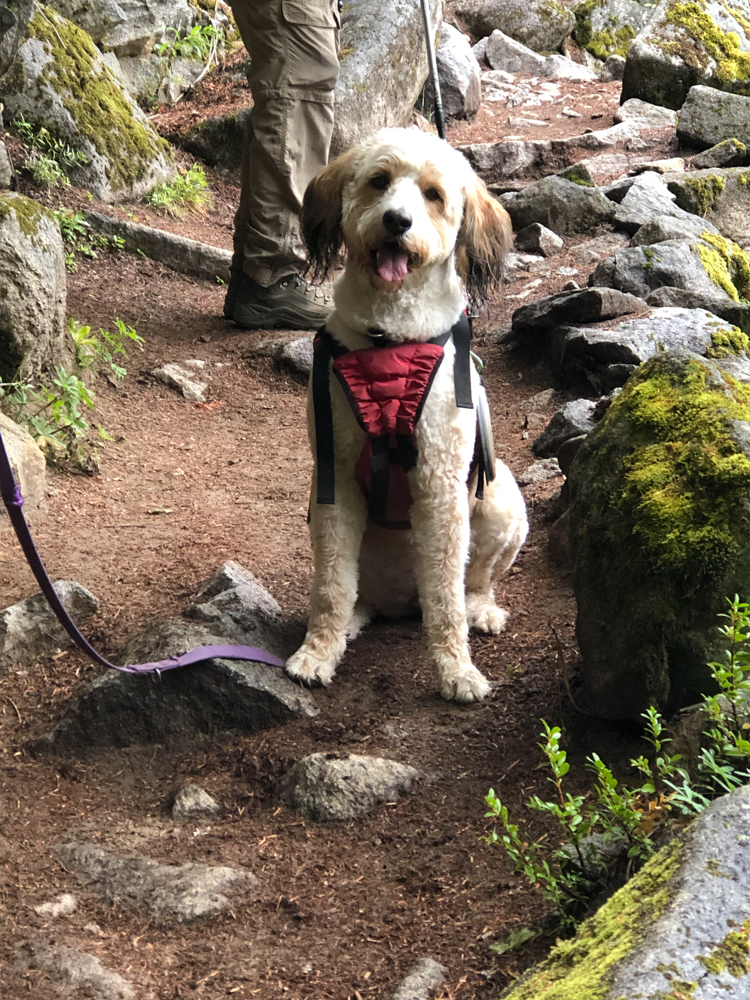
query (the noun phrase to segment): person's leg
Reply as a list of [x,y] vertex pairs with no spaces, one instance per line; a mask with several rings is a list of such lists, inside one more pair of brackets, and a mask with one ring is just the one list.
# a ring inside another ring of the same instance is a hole
[[[243,326],[313,326],[323,322],[330,307],[298,278],[305,261],[299,233],[299,213],[306,184],[327,162],[333,123],[333,91],[338,75],[338,30],[331,0],[232,0],[233,11],[251,60],[248,76],[253,94],[254,105],[246,131],[243,153],[241,202],[235,221],[235,274],[225,311]],[[243,278],[236,280],[241,267]]]

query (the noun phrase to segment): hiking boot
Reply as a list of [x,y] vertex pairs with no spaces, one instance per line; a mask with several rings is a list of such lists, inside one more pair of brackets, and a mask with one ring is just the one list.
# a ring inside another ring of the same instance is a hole
[[[330,296],[302,279],[298,274],[287,275],[269,287],[261,286],[243,273],[236,294],[232,317],[239,327],[251,329],[269,329],[276,328],[287,329],[316,330],[325,323],[333,308],[333,302]],[[229,300],[232,281],[226,296]]]
[[230,279],[227,287],[223,311],[224,317],[229,320],[233,319],[235,306],[244,274],[243,268],[244,258],[244,252],[239,253],[235,252],[233,256],[230,271]]

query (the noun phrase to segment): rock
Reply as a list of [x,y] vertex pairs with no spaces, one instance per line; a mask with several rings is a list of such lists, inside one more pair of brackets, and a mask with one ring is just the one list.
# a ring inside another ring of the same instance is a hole
[[472,46],[472,51],[474,55],[481,67],[484,67],[488,65],[486,58],[486,46],[487,38],[485,37],[479,40],[476,44]]
[[[312,693],[292,682],[280,668],[249,661],[213,660],[206,663],[161,673],[141,676],[110,671],[85,686],[60,723],[38,745],[40,751],[52,750],[61,753],[84,753],[96,747],[116,747],[163,742],[178,745],[198,732],[234,731],[250,733],[280,725],[295,718],[312,718],[318,713]],[[182,619],[169,619],[151,626],[130,642],[119,658],[124,663],[150,662],[181,654],[198,646],[232,643],[255,645],[257,633],[245,634],[225,615],[219,620],[225,630],[217,633],[198,623]],[[298,646],[298,636],[279,626],[270,651],[287,657]],[[270,635],[268,626],[262,634]]]
[[[728,139],[734,139],[746,145],[750,142],[750,98],[734,94],[728,94],[707,86],[694,86],[690,90],[680,112],[677,132],[680,139],[704,148],[709,147]],[[750,64],[750,52],[747,58]]]
[[709,170],[698,170],[664,175],[669,188],[676,196],[676,202],[679,207],[707,219],[725,236],[737,242],[746,242],[750,240],[750,170],[739,168],[718,168]]
[[218,803],[203,789],[199,785],[189,784],[182,787],[176,794],[171,812],[173,819],[177,822],[189,822],[195,819],[219,814],[222,810]]
[[[624,71],[624,59],[632,41],[646,25],[651,15],[652,11],[634,0],[584,0],[574,8],[575,24],[574,34],[578,45],[600,60],[606,60],[610,57],[615,56],[622,60]],[[611,79],[621,79],[620,75]]]
[[[4,672],[14,667],[31,667],[63,648],[69,647],[72,643],[42,594],[38,593],[0,612],[0,671]],[[71,581],[58,581],[53,585],[67,611],[76,622],[87,619],[98,611],[100,605],[94,595],[79,584]]]
[[232,252],[151,227],[133,222],[114,218],[98,212],[85,212],[86,220],[94,231],[109,236],[116,236],[124,241],[124,250],[134,253],[140,252],[175,271],[214,282],[218,279],[225,282],[230,281]]
[[431,958],[423,958],[416,962],[408,971],[405,977],[392,995],[391,1000],[427,1000],[434,995],[442,984],[447,974],[447,969]]
[[278,617],[269,616],[264,607],[258,605],[256,589],[240,585],[216,595],[209,600],[192,606],[185,610],[184,616],[200,623],[214,633],[224,635],[238,643],[258,646],[283,659],[292,652],[289,638],[284,633],[284,627]]
[[651,310],[648,315],[626,320],[610,328],[593,326],[556,328],[551,335],[549,348],[554,373],[566,384],[575,388],[584,384],[599,395],[624,384],[637,366],[660,352],[685,349],[703,355],[725,353],[727,343],[734,345],[739,342],[729,326],[707,311],[667,307]]
[[4,191],[0,193],[0,283],[2,290],[0,297],[0,377],[7,382],[16,378],[20,369],[25,376],[52,374],[57,365],[67,366],[71,360],[67,344],[65,321],[66,297],[66,276],[63,245],[58,224],[50,212],[39,203],[14,192]]
[[[567,571],[571,571],[575,564],[575,556],[570,535],[569,513],[567,509],[548,529],[548,544],[551,557],[555,564]],[[570,439],[582,442],[586,439],[582,437],[578,439]]]
[[545,257],[553,256],[564,247],[564,240],[542,225],[535,223],[521,230],[516,237],[516,247],[520,252],[539,254]]
[[[386,0],[370,0],[366,3],[352,3],[343,8],[339,54],[341,70],[335,91],[334,129],[331,145],[331,158],[362,141],[378,129],[388,126],[404,126],[410,121],[414,105],[428,76],[423,19],[419,0],[407,0],[395,5]],[[442,20],[442,4],[436,0],[429,0],[432,23],[437,37]]]
[[574,939],[558,943],[547,959],[501,995],[507,1000],[527,1000],[548,994],[560,996],[583,981],[593,996],[606,1000],[618,998],[688,996],[701,1000],[723,997],[741,997],[745,991],[747,971],[745,930],[750,916],[748,858],[750,789],[746,786],[718,799],[662,850],[591,918],[580,925]]
[[2,21],[0,21],[0,77],[2,77],[14,62],[18,48],[22,43],[26,35],[28,23],[34,9],[33,0],[18,0],[12,4],[5,4],[3,10]]
[[676,171],[683,171],[685,168],[685,161],[683,157],[672,157],[641,162],[634,165],[629,173],[636,175],[651,171],[661,174]]
[[596,188],[583,186],[556,176],[551,176],[527,187],[506,204],[515,229],[521,229],[534,223],[540,223],[560,235],[575,232],[588,232],[612,218],[615,213],[615,206]]
[[705,269],[703,261],[696,248],[702,243],[691,244],[685,241],[666,241],[653,246],[637,247],[621,250],[598,266],[590,279],[596,285],[606,285],[645,299],[655,289],[664,285],[687,289],[712,298],[731,299],[730,294],[714,282]]
[[557,455],[560,448],[568,439],[584,435],[593,429],[595,402],[587,399],[577,399],[567,403],[556,412],[543,432],[534,442],[532,449],[534,454],[539,458],[550,458]]
[[183,133],[169,135],[170,140],[189,152],[202,159],[219,174],[231,182],[239,185],[241,180],[241,167],[243,140],[247,119],[251,111],[250,107],[206,118]]
[[580,265],[595,264],[628,244],[628,239],[625,234],[618,232],[610,232],[570,248],[570,252],[574,259],[575,263]]
[[169,38],[168,29],[173,28],[181,35],[192,26],[196,19],[196,9],[191,7],[188,0],[97,0],[93,4],[86,0],[54,0],[51,6],[65,17],[88,32],[96,43],[101,43],[105,49],[112,50],[119,56],[136,56],[147,50],[156,42],[161,42]]
[[737,327],[745,333],[750,334],[750,305],[743,304],[707,296],[690,290],[666,286],[654,290],[648,297],[646,301],[649,306],[660,307],[679,307],[689,309],[703,309],[713,313],[728,323]]
[[713,688],[706,662],[722,658],[717,615],[726,609],[726,594],[747,593],[750,461],[750,409],[716,363],[683,349],[654,356],[636,372],[583,445],[570,470],[571,515],[576,555],[575,591],[578,603],[577,637],[583,659],[581,705],[606,718],[635,718],[651,704],[668,713],[699,700],[701,694]]
[[567,166],[562,170],[558,171],[557,176],[586,187],[597,187],[585,162],[580,162]]
[[632,98],[625,101],[615,113],[614,118],[615,122],[631,121],[643,128],[675,128],[677,123],[677,116],[674,110],[647,102],[636,98]]
[[64,893],[57,896],[54,900],[34,907],[35,912],[40,916],[55,919],[61,916],[66,916],[72,914],[77,908],[78,902],[76,897],[69,893]]
[[46,496],[46,461],[43,454],[29,433],[0,412],[0,429],[16,482],[20,485],[26,509],[31,511],[41,506]]
[[694,156],[691,162],[691,167],[695,170],[717,167],[726,167],[739,166],[745,163],[748,158],[747,145],[734,138],[729,138]]
[[544,56],[539,54],[496,28],[486,41],[485,56],[491,67],[496,70],[503,70],[510,73],[532,74],[553,79],[567,79],[585,81],[594,81],[598,76],[594,71],[559,54]]
[[662,176],[653,172],[647,172],[637,176],[624,195],[614,215],[615,224],[631,234],[645,224],[655,219],[667,216],[683,220],[689,225],[695,226],[696,216],[675,204],[675,196],[669,189]]
[[167,64],[164,59],[153,52],[136,56],[122,56],[118,58],[113,52],[105,53],[105,60],[130,94],[138,100],[149,103],[173,104],[192,87],[204,70],[204,64],[200,59],[177,57]]
[[0,141],[0,189],[7,189],[11,186],[13,175],[13,168],[4,142]]
[[189,400],[196,402],[205,402],[206,396],[207,383],[196,379],[193,372],[176,363],[168,363],[150,372],[154,377]]
[[241,590],[246,611],[259,615],[266,620],[277,621],[281,618],[282,609],[275,599],[252,572],[233,560],[228,560],[222,564],[196,594],[196,601],[204,602],[231,590]]
[[624,57],[616,54],[609,56],[604,62],[600,74],[602,82],[610,82],[622,80],[626,61]]
[[358,755],[319,752],[309,755],[296,763],[283,781],[280,794],[284,802],[310,820],[325,821],[353,819],[372,811],[379,802],[396,800],[404,793],[409,792],[415,782],[425,777],[423,773],[412,767],[388,759]]
[[521,307],[513,313],[512,328],[515,333],[526,334],[547,331],[562,324],[581,323],[594,323],[644,311],[646,306],[642,299],[607,288],[590,287],[552,295]]
[[495,30],[500,30],[512,39],[537,52],[551,52],[560,48],[565,40],[571,33],[575,22],[572,14],[564,5],[556,0],[488,0],[461,0],[455,7],[456,15],[464,22],[471,33],[479,37],[492,35]]
[[631,46],[627,58],[623,81],[622,101],[635,97],[676,110],[682,107],[691,87],[700,84],[727,91],[742,90],[750,71],[750,38],[748,34],[750,7],[748,0],[738,0],[730,7],[717,0],[699,0],[694,9],[685,7],[679,0],[662,0],[648,24]]
[[[436,55],[442,102],[445,114],[452,117],[462,119],[472,118],[479,109],[481,98],[480,67],[476,57],[473,52],[469,38],[452,25],[444,21],[441,27]],[[434,107],[434,88],[429,77],[418,102],[418,106],[425,114]]]
[[245,895],[260,884],[251,872],[229,867],[212,867],[191,863],[178,866],[161,864],[143,856],[122,856],[108,851],[92,843],[68,842],[55,846],[55,854],[63,867],[103,901],[126,910],[144,914],[160,926],[176,923],[190,923],[197,919],[214,916],[229,908],[233,901],[225,892],[234,897]]
[[168,144],[155,133],[144,114],[101,58],[89,35],[49,8],[38,8],[29,24],[29,36],[19,49],[15,63],[3,79],[3,100],[9,117],[25,116],[45,127],[72,147],[86,160],[68,169],[73,184],[86,188],[102,201],[137,200],[158,184],[173,178],[174,169]]
[[700,238],[705,231],[717,235],[716,227],[697,216],[686,213],[680,216],[661,215],[640,226],[630,240],[630,246],[648,246],[667,241],[676,240],[682,241]]
[[[555,454],[562,473],[567,479],[571,464],[574,457],[585,439],[586,435],[585,433],[566,439]],[[595,408],[594,415],[595,421],[597,418],[597,414]]]
[[302,337],[284,344],[280,351],[279,356],[281,363],[302,379],[306,383],[312,369],[313,355],[313,337]]
[[520,487],[533,486],[539,485],[552,479],[559,478],[562,474],[556,458],[546,458],[537,460],[524,470],[517,478],[517,482]]
[[60,985],[68,996],[85,997],[94,1000],[136,1000],[136,996],[130,984],[118,974],[104,967],[94,955],[83,952],[38,937],[20,943],[13,953],[18,968],[24,971],[34,969],[42,971],[52,982]]

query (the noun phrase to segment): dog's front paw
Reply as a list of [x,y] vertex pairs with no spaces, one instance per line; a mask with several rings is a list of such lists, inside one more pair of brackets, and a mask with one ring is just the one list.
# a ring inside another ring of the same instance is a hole
[[469,627],[479,632],[492,635],[498,635],[503,631],[509,618],[508,612],[483,595],[467,595],[466,604],[466,611],[467,623]]
[[332,653],[322,656],[303,646],[287,660],[285,667],[286,672],[289,676],[305,685],[310,686],[319,684],[326,685],[330,684],[334,677],[338,658]]
[[440,692],[443,698],[461,703],[468,703],[482,701],[490,692],[491,688],[489,683],[477,668],[469,663],[447,670],[440,671]]

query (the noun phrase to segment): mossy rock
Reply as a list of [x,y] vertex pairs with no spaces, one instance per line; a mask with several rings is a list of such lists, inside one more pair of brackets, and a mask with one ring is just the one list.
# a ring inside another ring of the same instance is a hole
[[170,135],[170,139],[177,145],[203,160],[209,165],[232,182],[239,184],[241,171],[243,140],[246,125],[251,109],[246,109],[207,118],[192,127],[185,133]]
[[[593,712],[607,718],[636,718],[652,703],[668,711],[696,702],[712,685],[706,662],[719,658],[717,616],[724,608],[726,595],[750,593],[750,389],[724,374],[720,363],[686,351],[674,351],[654,356],[632,375],[604,418],[579,451],[570,471],[571,521],[576,550],[575,590],[578,603],[577,634],[583,660],[583,700]],[[729,336],[715,340],[716,354],[747,346],[745,336],[732,330]]]
[[580,46],[602,61],[613,55],[626,57],[633,40],[647,24],[652,12],[649,8],[632,0],[583,0],[573,10],[576,22],[574,37]]
[[676,197],[676,204],[681,208],[700,216],[712,224],[727,238],[743,244],[750,242],[750,169],[745,167],[717,168],[664,174],[663,178],[669,189]]
[[662,0],[647,27],[629,48],[623,79],[622,101],[636,97],[651,103],[678,110],[683,104],[691,87],[700,84],[739,94],[750,94],[750,0],[732,0],[731,4],[719,0]]
[[654,857],[592,917],[582,924],[573,939],[557,942],[548,958],[500,995],[503,1000],[715,1000],[719,997],[744,997],[750,995],[750,823],[750,786],[722,797]]
[[85,156],[87,164],[70,169],[70,178],[75,184],[89,189],[101,200],[116,201],[138,198],[174,174],[170,147],[153,130],[145,116],[102,60],[89,35],[47,7],[38,7],[29,24],[29,36],[19,50],[17,59],[4,81],[3,96],[7,118],[11,119],[20,115],[37,122]]
[[18,48],[25,37],[28,23],[34,8],[33,0],[6,0],[3,4],[4,12],[3,25],[4,31],[0,38],[0,77],[4,74],[14,62]]
[[456,13],[472,34],[479,38],[488,36],[497,29],[536,52],[549,53],[559,50],[572,31],[575,22],[571,11],[562,3],[557,0],[462,0],[456,6]]

